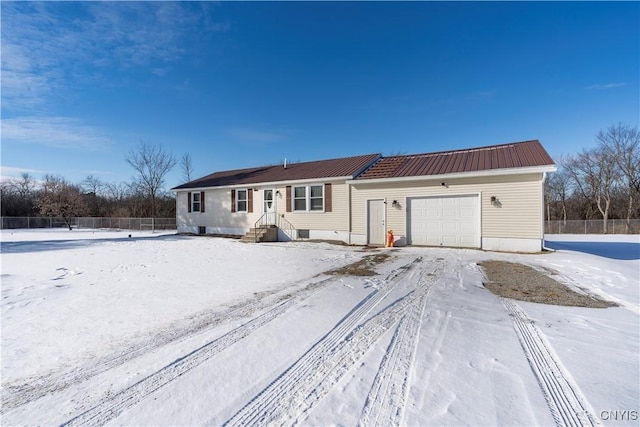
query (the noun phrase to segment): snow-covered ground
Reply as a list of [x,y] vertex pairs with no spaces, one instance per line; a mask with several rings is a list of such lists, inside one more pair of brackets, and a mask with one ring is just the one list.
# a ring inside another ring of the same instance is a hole
[[[547,246],[556,252],[532,255],[435,248],[366,249],[306,242],[252,244],[226,239],[130,232],[78,230],[2,230],[1,327],[2,425],[254,425],[258,424],[353,425],[638,425],[640,407],[640,236],[548,236]],[[607,309],[560,307],[500,299],[482,287],[483,273],[476,263],[490,259],[505,260],[556,271],[556,279],[619,304]],[[322,273],[384,250],[392,256],[370,277],[329,276]]]

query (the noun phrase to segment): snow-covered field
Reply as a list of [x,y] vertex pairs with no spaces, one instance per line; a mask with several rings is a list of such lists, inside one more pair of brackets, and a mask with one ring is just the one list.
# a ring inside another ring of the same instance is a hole
[[[548,236],[547,246],[557,252],[531,255],[434,248],[365,249],[314,243],[243,244],[236,240],[131,232],[76,230],[3,230],[1,235],[2,425],[292,425],[638,425],[640,407],[640,236]],[[482,288],[483,274],[476,263],[490,259],[505,260],[557,271],[556,279],[619,304],[609,309],[572,308],[503,300]],[[322,273],[386,250],[392,258],[377,267],[378,275],[369,277],[328,276]]]

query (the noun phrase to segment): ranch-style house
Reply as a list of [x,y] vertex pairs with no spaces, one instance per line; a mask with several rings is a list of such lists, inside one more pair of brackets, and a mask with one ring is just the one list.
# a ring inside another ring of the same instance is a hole
[[439,152],[385,157],[377,154],[217,172],[173,188],[176,193],[178,232],[248,236],[248,240],[257,241],[268,238],[287,241],[301,239],[337,240],[350,244],[365,245],[384,245],[388,230],[393,231],[395,245],[413,245],[459,247],[506,251],[535,252],[542,250],[544,228],[543,185],[547,174],[556,170],[554,162],[538,140]]

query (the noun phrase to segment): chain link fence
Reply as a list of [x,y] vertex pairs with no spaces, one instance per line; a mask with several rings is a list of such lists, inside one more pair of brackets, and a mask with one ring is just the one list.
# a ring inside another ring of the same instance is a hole
[[[604,234],[604,224],[603,220],[569,220],[565,221],[559,220],[545,221],[545,234]],[[632,219],[628,221],[624,219],[613,219],[607,221],[607,234],[640,234],[640,219]]]
[[[176,230],[176,218],[121,218],[99,217],[76,217],[71,220],[71,224],[72,228],[90,229],[112,229],[135,230]],[[51,228],[67,228],[67,225],[61,217],[1,217],[1,229]]]

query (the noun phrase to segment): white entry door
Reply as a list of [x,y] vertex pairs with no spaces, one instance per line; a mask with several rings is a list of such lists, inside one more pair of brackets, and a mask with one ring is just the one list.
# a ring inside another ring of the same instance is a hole
[[271,189],[263,189],[263,213],[265,213],[265,221],[267,224],[274,225],[276,224],[276,205],[275,190]]
[[367,243],[373,245],[384,245],[385,241],[385,209],[384,200],[367,200],[367,225],[368,229],[367,236]]
[[409,216],[407,223],[409,227],[409,243],[415,245],[469,247],[476,248],[480,247],[479,216],[478,195],[465,195],[463,196],[428,197],[409,198],[407,212]]

